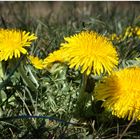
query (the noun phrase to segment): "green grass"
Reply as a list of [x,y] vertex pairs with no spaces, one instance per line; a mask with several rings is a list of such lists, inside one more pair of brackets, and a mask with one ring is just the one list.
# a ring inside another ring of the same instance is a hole
[[[77,71],[70,69],[65,65],[54,65],[50,71],[44,70],[36,70],[33,66],[29,65],[25,67],[27,76],[34,84],[37,88],[37,92],[33,91],[23,80],[17,70],[18,65],[11,70],[11,67],[7,64],[6,64],[7,79],[1,77],[0,92],[0,138],[55,138],[110,138],[119,138],[123,131],[128,125],[129,121],[112,116],[110,112],[105,111],[101,106],[101,102],[91,102],[90,100],[87,102],[85,110],[77,113],[76,110],[76,103],[78,98],[82,75]],[[123,13],[119,8],[112,5],[108,5],[112,2],[86,2],[83,8],[88,8],[83,12],[82,10],[78,12],[78,8],[81,9],[77,2],[63,2],[63,8],[57,13],[53,11],[45,17],[34,17],[29,15],[28,2],[10,2],[6,2],[10,5],[6,8],[9,9],[18,4],[17,10],[23,8],[17,12],[14,8],[11,14],[12,22],[8,22],[6,15],[1,15],[0,27],[5,28],[18,28],[35,33],[38,37],[37,41],[32,46],[30,50],[31,54],[44,58],[51,52],[59,48],[60,43],[64,41],[63,37],[72,35],[83,30],[93,30],[105,35],[106,36],[113,33],[120,34],[129,25],[140,26],[139,11],[134,9],[128,1],[129,10],[123,10]],[[139,56],[139,49],[140,41],[138,40],[131,40],[131,44],[135,46],[135,49],[131,49],[127,40],[123,42],[115,44],[118,50],[120,57],[120,62],[119,67],[127,67],[136,63],[134,58]],[[123,138],[140,138],[140,133],[139,122],[134,122],[130,127]],[[29,115],[40,116],[37,118],[29,118]],[[92,78],[91,76],[89,87],[92,86]],[[127,48],[121,48],[121,46],[125,46]],[[42,119],[41,116],[47,117]],[[97,81],[101,78],[97,77]],[[92,89],[89,89],[91,93]],[[92,8],[90,9],[90,4]]]

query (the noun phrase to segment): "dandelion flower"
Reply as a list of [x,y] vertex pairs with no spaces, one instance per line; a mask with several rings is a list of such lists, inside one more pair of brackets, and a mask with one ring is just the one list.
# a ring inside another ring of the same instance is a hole
[[119,42],[118,43],[123,41],[127,39],[129,39],[133,37],[133,38],[136,37],[140,37],[140,28],[138,26],[132,27],[133,26],[129,26],[123,31],[124,32],[119,35],[117,35],[114,33],[110,35],[109,36],[110,40],[115,41]]
[[55,52],[49,54],[44,60],[44,67],[50,67],[53,63],[58,62],[64,62],[64,57],[63,59],[64,55],[64,51],[58,50],[57,51],[53,51]]
[[114,41],[114,40],[119,42],[120,41],[121,41],[122,36],[116,36],[118,35],[114,33],[110,35],[109,36],[110,40],[113,41]]
[[61,50],[62,48],[65,53],[65,60],[68,61],[70,68],[74,68],[77,70],[80,66],[81,70],[81,73],[85,73],[84,72],[88,75],[92,72],[96,75],[96,74],[100,75],[101,73],[106,72],[110,73],[111,72],[113,68],[115,68],[118,63],[118,56],[116,51],[114,47],[110,41],[105,37],[95,32],[91,31],[82,31],[82,32],[73,36],[64,38],[66,42],[61,44]]
[[39,57],[35,57],[31,55],[28,57],[32,65],[37,69],[43,69],[44,68],[43,61],[44,60],[37,58]]
[[26,51],[25,47],[29,47],[31,44],[33,40],[37,39],[37,37],[33,34],[29,35],[30,33],[31,32],[27,32],[13,29],[0,29],[0,58],[1,62],[3,60],[7,61],[8,59],[12,59],[13,57],[18,58],[20,57],[21,53],[24,54],[28,53],[27,52],[27,49]]
[[134,34],[134,28],[130,26],[128,26],[125,31],[124,34],[123,40],[126,40],[124,39],[129,38],[133,36]]
[[139,37],[140,37],[140,27],[137,26],[133,29],[135,30],[135,34]]
[[133,119],[140,119],[140,77],[140,68],[138,67],[133,67],[129,68],[126,68],[113,73],[108,77],[105,77],[100,83],[96,85],[95,90],[95,98],[98,100],[102,100],[104,101],[102,105],[104,107],[108,110],[111,110],[113,115],[115,115],[120,118],[128,118],[128,120]]

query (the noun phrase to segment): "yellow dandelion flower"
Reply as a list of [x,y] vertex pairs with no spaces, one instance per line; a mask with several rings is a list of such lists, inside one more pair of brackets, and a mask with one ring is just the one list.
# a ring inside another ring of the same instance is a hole
[[121,37],[120,39],[120,36],[116,36],[118,35],[114,33],[110,35],[109,36],[110,40],[113,41],[115,40],[120,41]]
[[44,60],[37,58],[39,57],[35,57],[31,55],[28,57],[33,66],[37,69],[43,69],[44,68],[43,61]]
[[135,34],[139,37],[140,37],[140,28],[136,26],[134,29],[135,30]]
[[114,33],[112,35],[111,33],[108,37],[111,41],[115,41],[120,42],[124,39],[123,38],[122,34],[118,35]]
[[53,51],[55,52],[49,54],[44,60],[44,67],[49,67],[55,62],[64,62],[64,57],[63,59],[64,55],[64,51],[58,50],[57,51]]
[[101,82],[96,85],[95,90],[95,98],[98,100],[102,100],[104,101],[102,105],[104,107],[108,110],[111,110],[113,115],[115,115],[119,117],[120,118],[128,118],[128,120],[133,119],[140,119],[140,85],[139,87],[140,81],[140,68],[138,67],[132,67],[130,68],[126,68],[113,73],[108,77],[105,77]]
[[105,37],[95,32],[91,31],[82,31],[82,32],[73,36],[64,38],[67,42],[60,45],[63,46],[59,49],[62,49],[65,53],[65,60],[69,62],[68,63],[70,66],[70,68],[74,68],[75,66],[76,71],[80,66],[81,70],[81,73],[85,72],[88,76],[92,71],[96,76],[96,74],[100,74],[104,72],[106,72],[110,73],[112,70],[118,63],[118,56],[116,51],[114,47],[110,41]]
[[37,37],[33,34],[29,35],[30,33],[31,32],[27,32],[13,29],[0,29],[0,59],[1,61],[4,60],[12,59],[13,57],[18,58],[20,57],[21,53],[26,55],[27,51],[25,48],[25,47],[29,47],[31,44],[33,40],[37,39]]
[[134,27],[128,26],[125,31],[124,35],[124,39],[128,37],[138,36],[139,38],[140,34],[140,28],[138,26]]
[[124,41],[126,39],[134,36],[134,28],[130,26],[128,26],[121,35],[122,37],[121,36],[121,41]]

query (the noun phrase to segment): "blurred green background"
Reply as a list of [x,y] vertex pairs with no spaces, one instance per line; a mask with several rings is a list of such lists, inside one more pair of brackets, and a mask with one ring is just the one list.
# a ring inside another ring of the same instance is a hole
[[[19,1],[14,2],[16,1],[2,2],[1,0],[0,5],[0,15],[3,16],[6,21],[7,22],[12,23],[10,22],[15,22],[19,20],[24,20],[22,19],[25,15],[25,13],[30,17],[35,19],[38,18],[49,18],[48,20],[54,21],[55,20],[56,22],[65,23],[71,17],[76,18],[81,21],[82,21],[84,17],[85,19],[89,16],[95,16],[100,15],[104,13],[106,14],[110,14],[115,11],[115,12],[119,12],[122,16],[126,11],[134,12],[138,13],[140,9],[140,3],[135,1],[109,1],[62,1],[48,1],[50,2],[44,1],[30,1],[32,2],[24,1],[21,2]],[[27,21],[30,22],[32,21]]]

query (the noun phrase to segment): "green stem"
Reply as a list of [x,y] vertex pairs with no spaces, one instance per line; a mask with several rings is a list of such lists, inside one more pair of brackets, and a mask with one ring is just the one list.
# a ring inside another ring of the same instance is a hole
[[4,72],[5,74],[3,67],[3,62],[1,60],[0,65],[0,78],[4,78]]
[[37,90],[35,86],[31,81],[27,75],[26,76],[26,72],[23,66],[23,62],[21,62],[20,67],[19,65],[18,71],[20,74],[22,78],[25,83],[32,91],[37,92]]
[[82,76],[81,89],[80,88],[79,100],[83,100],[83,98],[85,95],[85,91],[87,83],[87,78],[88,78],[86,74],[84,73]]
[[87,97],[87,93],[85,91],[87,83],[87,79],[88,79],[87,75],[84,73],[82,76],[82,80],[81,85],[80,92],[77,103],[77,108],[79,111],[77,112],[81,111],[80,112],[84,110],[86,102]]

